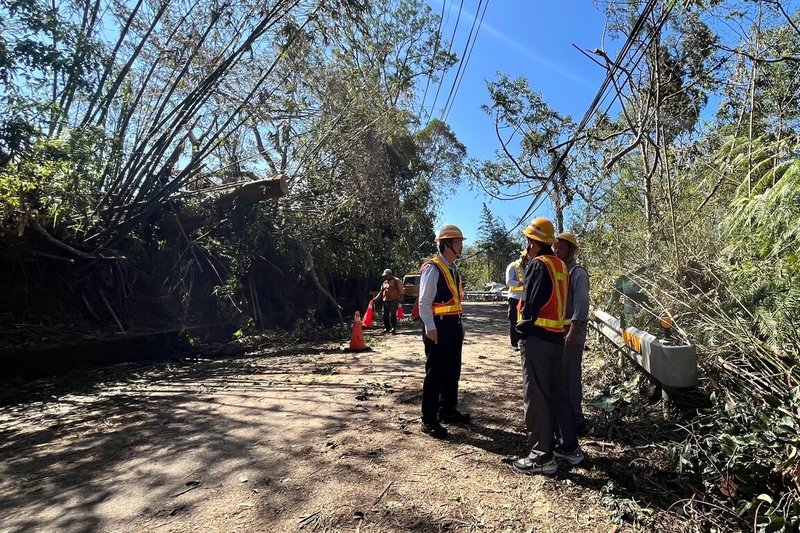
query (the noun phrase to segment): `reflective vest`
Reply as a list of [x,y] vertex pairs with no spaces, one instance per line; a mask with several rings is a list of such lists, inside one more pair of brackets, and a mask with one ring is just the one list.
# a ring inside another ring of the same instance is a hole
[[421,273],[429,263],[436,265],[440,272],[436,295],[432,304],[432,309],[434,317],[438,316],[459,315],[463,313],[461,304],[464,294],[463,286],[459,273],[457,279],[454,279],[449,267],[438,255],[423,264],[420,270]]
[[[569,323],[565,317],[569,282],[569,277],[566,265],[558,257],[549,255],[543,255],[533,258],[540,261],[546,266],[553,288],[550,298],[540,309],[533,325],[554,332],[561,333],[565,331],[565,325]],[[521,319],[522,305],[522,299],[518,305],[518,319]]]
[[509,291],[517,293],[522,293],[524,286],[524,274],[521,267],[521,260],[517,260],[512,263],[516,272],[517,278],[519,285],[513,287],[509,286]]

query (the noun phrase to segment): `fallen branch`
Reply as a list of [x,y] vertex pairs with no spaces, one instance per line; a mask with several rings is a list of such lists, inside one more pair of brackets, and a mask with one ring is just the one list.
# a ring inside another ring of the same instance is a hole
[[113,309],[107,299],[102,290],[100,290],[99,293],[108,310],[114,319],[121,332],[125,334],[125,330],[117,316],[114,312]]
[[28,218],[30,225],[37,233],[50,243],[81,258],[91,260],[96,258],[95,256],[78,250],[54,237],[42,227],[36,219],[29,215]]
[[318,521],[320,514],[320,510],[301,518],[302,519],[298,522],[298,526],[301,530],[307,525],[313,521]]
[[373,503],[371,507],[374,507],[383,497],[388,491],[393,484],[393,481],[390,481]]
[[308,250],[305,250],[307,259],[306,264],[306,269],[315,285],[320,292],[322,294],[328,298],[333,305],[338,315],[341,328],[346,328],[345,323],[341,312],[341,308],[334,298],[320,283],[314,267],[314,258]]

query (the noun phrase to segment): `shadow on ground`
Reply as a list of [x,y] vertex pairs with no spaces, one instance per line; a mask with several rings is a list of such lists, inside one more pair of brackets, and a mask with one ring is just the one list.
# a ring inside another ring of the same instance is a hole
[[[189,530],[213,523],[226,529],[295,531],[299,528],[355,528],[364,513],[374,531],[419,531],[468,530],[495,508],[499,523],[515,523],[507,507],[543,494],[555,502],[595,502],[593,530],[608,530],[608,512],[599,502],[599,491],[612,485],[615,494],[664,511],[691,495],[686,478],[675,473],[655,435],[678,437],[679,426],[655,415],[624,421],[625,429],[609,433],[606,420],[593,419],[596,434],[582,442],[589,458],[581,467],[567,468],[554,480],[514,475],[507,462],[524,448],[519,357],[507,348],[505,304],[468,304],[461,406],[473,412],[473,425],[452,428],[449,442],[434,441],[417,431],[424,358],[418,322],[402,321],[397,335],[366,335],[375,351],[351,355],[335,345],[276,347],[238,358],[171,361],[84,370],[60,377],[7,384],[0,396],[0,521],[9,531],[62,530],[154,530],[169,525]],[[576,525],[564,521],[562,531],[574,530]]]

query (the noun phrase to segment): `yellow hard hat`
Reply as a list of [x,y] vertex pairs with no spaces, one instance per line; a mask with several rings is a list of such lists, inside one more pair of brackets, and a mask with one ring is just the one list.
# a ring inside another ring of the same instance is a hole
[[442,226],[437,236],[434,240],[437,242],[441,240],[448,239],[455,239],[466,240],[462,232],[457,226],[450,224]]
[[554,236],[554,227],[551,221],[543,217],[536,217],[523,232],[525,236],[532,239],[549,245],[557,243],[557,239]]
[[572,244],[575,248],[579,248],[578,243],[576,237],[573,233],[569,232],[563,232],[556,236],[557,240],[563,240],[568,242]]

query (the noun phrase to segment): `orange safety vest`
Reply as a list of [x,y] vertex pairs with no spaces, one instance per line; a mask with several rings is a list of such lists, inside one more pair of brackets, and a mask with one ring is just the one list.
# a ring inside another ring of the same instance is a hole
[[460,303],[463,301],[464,292],[463,285],[459,276],[458,282],[454,279],[448,266],[438,255],[423,264],[420,270],[421,273],[428,264],[432,263],[437,266],[451,294],[451,298],[447,301],[441,302],[434,301],[432,305],[433,316],[460,315],[464,312]]
[[[534,257],[545,265],[551,280],[553,289],[550,298],[540,309],[534,325],[553,332],[563,333],[568,322],[565,316],[569,282],[569,277],[566,265],[556,256],[543,255]],[[518,319],[521,319],[522,309],[522,299],[518,305]]]

